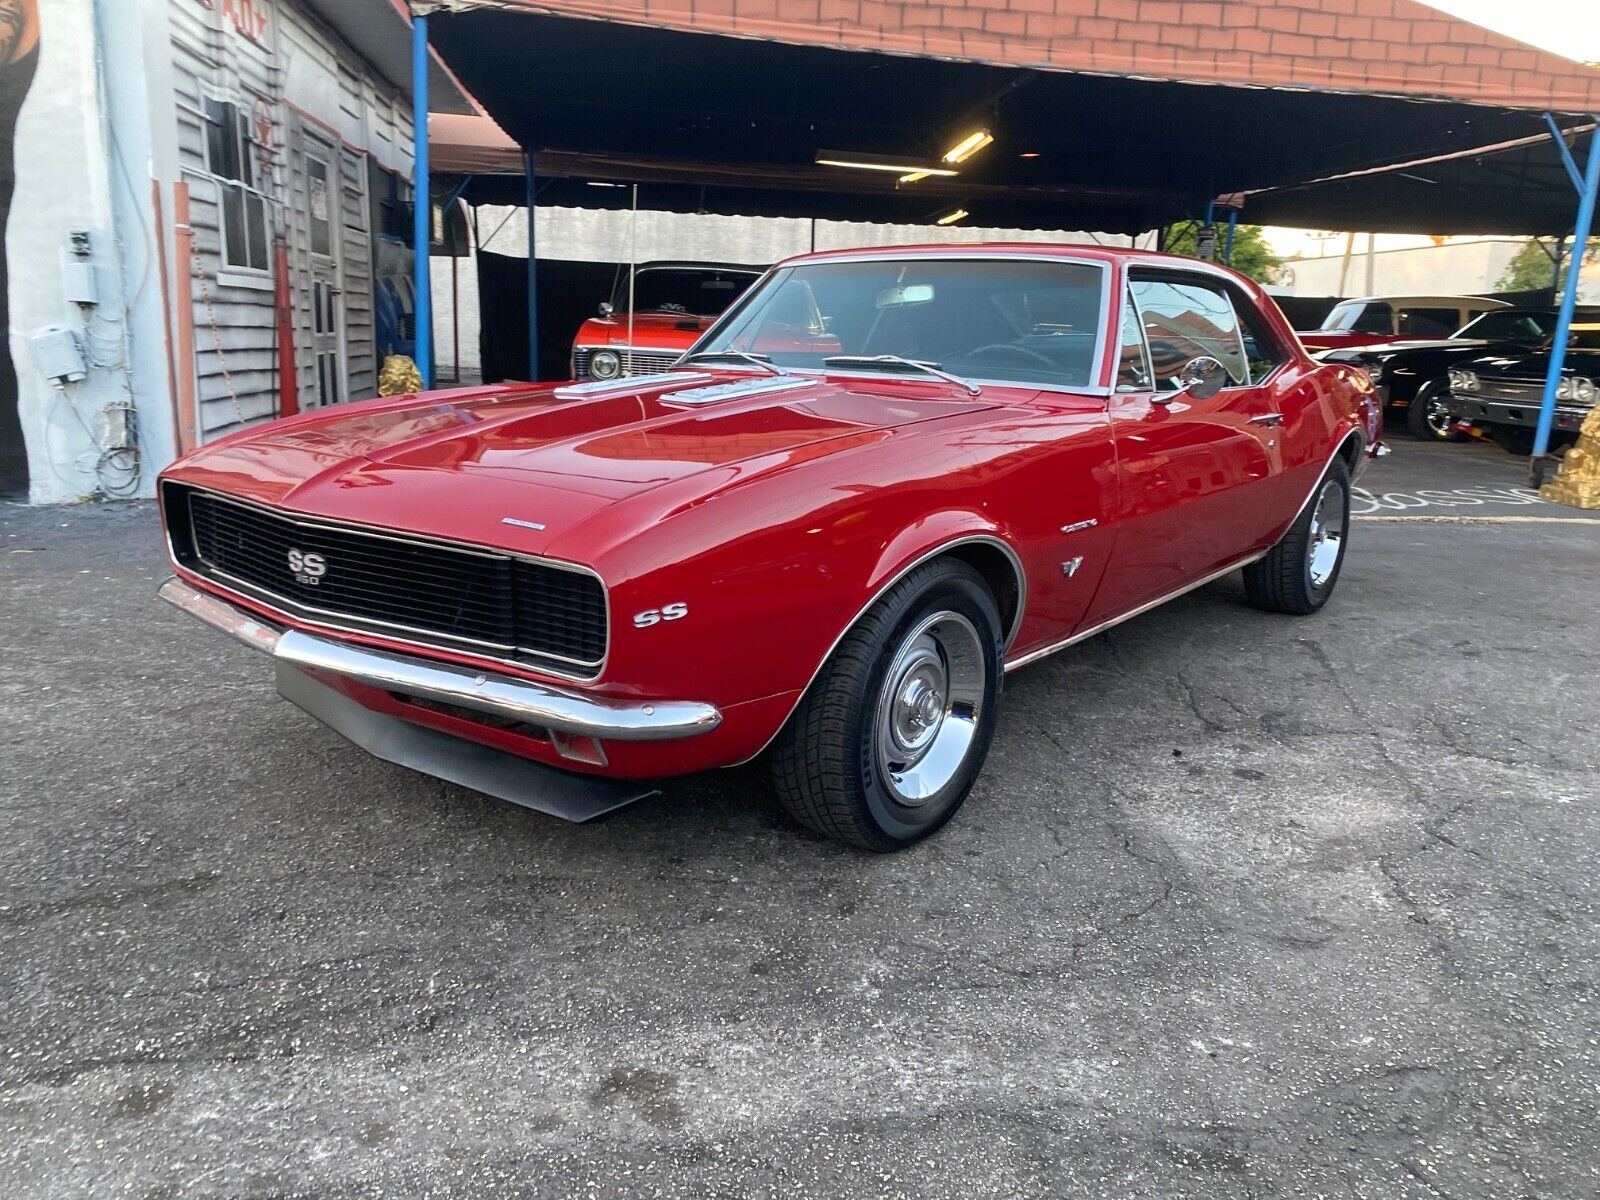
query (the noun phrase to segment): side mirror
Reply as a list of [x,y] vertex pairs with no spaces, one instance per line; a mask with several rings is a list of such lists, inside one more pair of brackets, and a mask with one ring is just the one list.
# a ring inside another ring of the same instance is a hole
[[1225,387],[1229,378],[1226,369],[1220,361],[1210,356],[1199,356],[1186,363],[1174,378],[1179,388],[1169,393],[1157,393],[1154,398],[1158,403],[1169,404],[1180,395],[1186,394],[1197,400],[1204,400],[1213,397]]
[[609,317],[613,315],[614,311],[614,305],[609,301],[602,301],[599,305],[599,314],[603,317]]

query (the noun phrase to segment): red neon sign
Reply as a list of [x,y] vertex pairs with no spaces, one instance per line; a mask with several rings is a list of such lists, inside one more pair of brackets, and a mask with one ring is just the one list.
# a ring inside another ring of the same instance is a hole
[[268,17],[262,0],[200,0],[204,6],[214,11],[220,9],[224,16],[230,19],[236,30],[249,39],[259,43],[263,41],[268,23]]

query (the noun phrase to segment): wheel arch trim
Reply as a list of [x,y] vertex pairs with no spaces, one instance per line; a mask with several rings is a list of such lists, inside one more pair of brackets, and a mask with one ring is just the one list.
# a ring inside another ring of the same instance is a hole
[[980,544],[1001,550],[1014,572],[1018,592],[1017,609],[1000,649],[999,657],[1003,672],[1006,653],[1020,631],[1025,613],[1028,593],[1026,572],[1019,553],[996,533],[969,533],[950,538],[924,550],[885,577],[873,591],[868,600],[855,612],[822,654],[803,686],[796,692],[793,703],[766,741],[752,755],[728,766],[740,766],[757,758],[767,750],[793,715],[829,660],[848,634],[885,595],[917,568],[962,546]]

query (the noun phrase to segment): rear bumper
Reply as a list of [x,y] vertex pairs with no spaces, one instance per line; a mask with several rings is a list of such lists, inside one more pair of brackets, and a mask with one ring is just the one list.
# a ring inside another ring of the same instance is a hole
[[159,589],[160,598],[285,665],[312,672],[338,676],[372,688],[412,698],[462,708],[580,738],[602,741],[645,742],[690,738],[713,731],[722,721],[722,713],[712,705],[689,701],[620,702],[547,686],[510,676],[477,671],[445,663],[352,645],[266,624],[243,609],[171,577]]

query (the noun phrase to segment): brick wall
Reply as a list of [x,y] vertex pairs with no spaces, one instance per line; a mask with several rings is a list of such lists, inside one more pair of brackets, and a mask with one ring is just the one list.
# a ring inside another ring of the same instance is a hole
[[1537,50],[1410,0],[566,0],[495,0],[496,6],[689,31],[738,35],[802,44],[906,53],[1013,65],[1224,84],[1284,87],[1449,99],[1495,106],[1575,112],[1600,111],[1600,71]]

